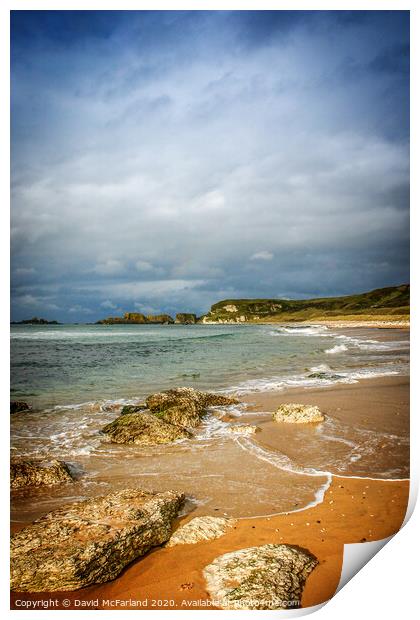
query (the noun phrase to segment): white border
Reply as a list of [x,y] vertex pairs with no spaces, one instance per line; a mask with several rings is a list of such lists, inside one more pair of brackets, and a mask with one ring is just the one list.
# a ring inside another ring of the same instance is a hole
[[[0,175],[2,192],[0,232],[1,274],[2,291],[9,291],[9,224],[10,202],[9,195],[10,163],[9,102],[10,98],[9,81],[9,10],[152,10],[381,10],[411,10],[411,131],[412,141],[411,154],[412,170],[420,170],[417,152],[412,138],[419,138],[419,117],[413,114],[413,109],[420,109],[417,75],[419,71],[419,12],[414,1],[381,0],[361,1],[317,1],[209,0],[72,0],[3,0],[0,9],[0,39],[1,87],[0,108],[1,162]],[[411,594],[417,591],[417,569],[413,561],[411,573],[409,558],[415,555],[414,548],[419,548],[419,509],[411,517],[418,492],[419,468],[414,456],[419,453],[418,389],[412,383],[411,474],[410,503],[403,531],[397,534],[379,554],[357,575],[351,579],[351,583],[336,595],[317,615],[320,620],[354,618],[355,613],[367,617],[371,614],[380,615],[382,619],[399,617],[410,618],[417,605]],[[1,396],[3,418],[8,425],[9,413],[9,311],[7,292],[0,306]],[[8,468],[8,433],[3,431],[3,444],[1,452],[3,474],[0,478],[3,493],[2,530],[5,539],[3,548],[7,548],[9,528],[8,480],[4,473]],[[412,271],[419,259],[416,232],[420,230],[416,201],[418,197],[418,181],[413,174],[411,180],[411,237],[413,241],[411,259]],[[412,365],[414,378],[419,367],[417,308],[420,302],[415,272],[411,288],[413,313],[412,320]],[[23,612],[9,610],[8,566],[4,559],[0,564],[1,608],[7,616],[19,617]],[[238,615],[250,617],[256,612],[209,611],[205,614],[214,615],[219,619]],[[54,611],[54,617],[63,615],[68,618],[75,614],[91,614],[87,611]],[[31,611],[32,620],[44,619],[45,612]],[[291,612],[263,612],[258,613],[280,616],[290,616]],[[122,611],[108,611],[107,616],[124,618]],[[292,611],[294,616],[306,614],[315,608]],[[168,612],[156,612],[143,610],[143,617],[162,613],[165,617]],[[184,611],[172,611],[173,617],[184,617]]]

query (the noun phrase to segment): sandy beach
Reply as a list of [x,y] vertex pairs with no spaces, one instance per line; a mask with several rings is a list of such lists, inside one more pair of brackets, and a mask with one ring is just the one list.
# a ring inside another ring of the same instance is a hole
[[[203,568],[222,553],[269,543],[287,543],[308,550],[318,558],[319,563],[308,579],[302,598],[302,606],[307,607],[326,601],[334,594],[340,578],[344,543],[365,543],[387,537],[398,531],[404,519],[408,500],[409,481],[405,479],[389,480],[382,472],[393,471],[396,467],[408,474],[408,440],[409,414],[409,381],[407,377],[395,376],[362,381],[348,385],[337,385],[328,389],[301,389],[278,393],[253,393],[244,398],[250,407],[244,421],[256,423],[262,430],[255,435],[256,444],[262,449],[282,451],[283,444],[288,446],[288,453],[296,463],[317,468],[325,466],[325,458],[330,461],[332,476],[317,504],[307,508],[299,506],[282,514],[237,520],[236,526],[219,539],[190,545],[180,545],[170,548],[157,548],[129,566],[113,581],[73,592],[32,594],[12,593],[12,609],[20,608],[51,597],[58,600],[58,608],[135,608],[213,609],[202,574]],[[282,402],[299,402],[318,405],[331,422],[344,423],[348,433],[337,441],[331,441],[326,455],[320,456],[320,441],[315,427],[298,428],[294,425],[279,425],[272,421],[271,414]],[[372,455],[348,465],[346,473],[340,476],[340,452],[355,438],[351,433],[354,426],[368,436],[371,430],[380,428],[384,435],[382,447],[376,445]],[[193,512],[180,519],[184,524],[198,513]],[[272,484],[273,499],[279,492],[278,485]],[[253,497],[245,492],[244,501],[252,503]],[[19,529],[25,524],[16,520],[14,530]],[[401,446],[395,451],[396,438],[401,438]],[[244,469],[244,479],[250,474]],[[217,501],[224,499],[222,491]]]

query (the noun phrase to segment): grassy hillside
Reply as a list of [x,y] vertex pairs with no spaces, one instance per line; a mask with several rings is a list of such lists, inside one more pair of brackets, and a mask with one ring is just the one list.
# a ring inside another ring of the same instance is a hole
[[410,286],[405,284],[400,286],[378,289],[365,293],[339,297],[331,297],[302,300],[268,299],[238,299],[224,300],[213,305],[210,312],[203,317],[203,321],[240,322],[285,322],[328,319],[333,320],[407,320],[409,316]]

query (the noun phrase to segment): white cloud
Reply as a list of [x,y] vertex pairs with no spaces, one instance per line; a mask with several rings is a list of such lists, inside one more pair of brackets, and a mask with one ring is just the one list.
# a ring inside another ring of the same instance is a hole
[[68,312],[74,314],[74,313],[87,314],[92,314],[93,312],[91,309],[84,307],[79,304],[76,304],[76,305],[69,308]]
[[146,261],[140,260],[135,263],[135,265],[137,270],[141,272],[145,272],[152,271],[154,268],[152,264]]
[[[98,54],[97,40],[86,39],[83,46],[57,46],[50,40],[14,62],[14,124],[12,204],[12,252],[17,265],[34,265],[36,273],[17,266],[13,276],[31,275],[31,288],[16,276],[13,301],[24,307],[54,283],[58,292],[47,303],[69,307],[118,309],[129,301],[159,310],[169,307],[200,309],[224,296],[273,296],[275,290],[296,294],[351,292],[401,282],[407,273],[408,203],[408,148],[404,130],[406,85],[399,71],[371,71],[371,61],[405,41],[395,24],[402,16],[366,15],[353,23],[334,14],[304,16],[289,27],[281,25],[266,37],[242,16],[218,12],[201,17],[198,12],[185,19],[176,13],[163,25],[155,15],[151,21],[162,26],[162,37],[142,36],[148,17],[132,15],[133,25],[123,21],[102,44],[103,54]],[[35,103],[28,99],[27,92],[36,93]]]
[[261,251],[253,254],[250,258],[250,260],[255,260],[270,261],[274,258],[274,254],[268,251]]
[[107,294],[111,297],[123,300],[134,300],[139,301],[139,298],[144,297],[155,299],[163,296],[181,292],[186,292],[204,284],[205,280],[156,280],[143,282],[133,281],[113,284],[111,283],[97,284],[87,287],[93,292],[99,292],[103,294]]
[[18,297],[17,300],[19,304],[26,307],[30,307],[42,309],[47,310],[59,310],[60,308],[57,304],[50,302],[48,297],[41,297],[35,296],[31,294],[25,294]]
[[100,306],[106,309],[114,309],[114,311],[117,307],[118,306],[111,301],[109,300],[103,300],[105,301],[101,302]]
[[113,259],[109,259],[105,261],[96,265],[93,270],[97,273],[101,275],[112,275],[121,273],[125,267],[121,261]]

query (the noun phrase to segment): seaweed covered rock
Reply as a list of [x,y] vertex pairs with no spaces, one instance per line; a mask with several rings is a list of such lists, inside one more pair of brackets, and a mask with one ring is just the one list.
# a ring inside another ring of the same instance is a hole
[[142,411],[147,410],[147,408],[146,404],[142,403],[134,405],[127,405],[123,406],[121,410],[120,415],[124,415],[134,413],[138,413]]
[[300,607],[302,591],[308,576],[318,563],[317,559],[307,551],[293,546],[281,544],[269,544],[261,546],[244,549],[225,554],[217,558],[203,570],[207,585],[207,589],[212,598],[224,609],[270,610],[296,608]]
[[182,544],[194,544],[201,541],[217,539],[226,533],[228,529],[233,527],[237,521],[232,518],[206,516],[201,517],[196,517],[184,525],[179,528],[173,533],[166,546],[170,547]]
[[11,401],[10,404],[10,413],[13,414],[20,412],[31,410],[31,405],[23,401]]
[[148,397],[145,404],[130,405],[123,407],[120,417],[104,427],[101,431],[109,436],[112,442],[119,443],[131,443],[147,445],[160,444],[191,437],[190,428],[198,427],[209,406],[224,406],[238,403],[236,399],[223,395],[197,391],[192,388],[182,387],[153,394]]
[[180,387],[157,393],[150,395],[146,400],[146,404],[150,411],[168,422],[186,427],[198,427],[202,418],[206,413],[206,409],[211,406],[225,406],[239,403],[236,399],[225,395],[198,391],[188,387]]
[[49,513],[12,536],[11,543],[11,586],[13,590],[34,592],[72,590],[114,579],[126,565],[145,554],[150,548],[165,543],[170,537],[172,524],[184,500],[183,493],[168,491],[155,494],[137,489],[126,489],[108,495],[70,504],[58,510]]
[[11,488],[15,489],[28,486],[32,486],[55,485],[74,481],[68,465],[64,461],[60,461],[55,459],[49,460],[34,459],[30,460],[26,459],[12,459],[10,465],[10,480]]
[[107,434],[111,442],[124,444],[152,445],[169,443],[176,440],[189,438],[192,435],[185,429],[171,424],[147,411],[136,413],[129,413],[120,416],[115,420],[105,426],[102,430],[103,433]]
[[294,423],[317,423],[325,421],[325,417],[317,406],[292,403],[281,405],[273,415],[273,419],[277,422]]

